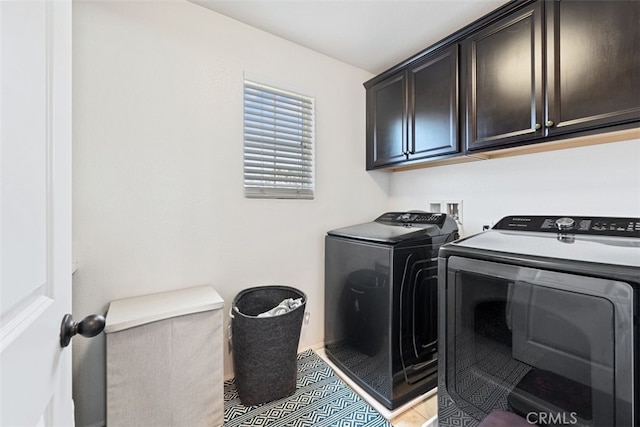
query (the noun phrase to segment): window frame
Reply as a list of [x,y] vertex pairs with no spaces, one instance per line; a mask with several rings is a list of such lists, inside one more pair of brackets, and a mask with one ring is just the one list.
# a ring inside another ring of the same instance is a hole
[[243,181],[245,198],[290,199],[315,199],[315,99],[308,96],[280,89],[244,78],[243,87]]

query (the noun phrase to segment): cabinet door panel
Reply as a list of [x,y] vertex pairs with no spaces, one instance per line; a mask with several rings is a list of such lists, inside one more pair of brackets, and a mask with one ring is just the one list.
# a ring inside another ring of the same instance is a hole
[[549,134],[572,131],[580,129],[640,119],[640,1],[596,1],[582,2],[560,1],[547,5],[547,68],[549,93],[547,119],[555,123],[549,130]]
[[431,57],[409,70],[410,94],[413,94],[410,111],[410,127],[411,143],[410,160],[458,152],[458,46],[454,45],[438,55]]
[[369,169],[406,160],[407,118],[406,83],[406,75],[404,72],[393,78],[385,81],[367,91],[369,113],[368,114],[367,134],[367,142],[372,145],[368,148],[367,168]]
[[536,3],[472,36],[465,41],[467,89],[466,104],[467,118],[466,135],[467,149],[473,149],[530,139],[539,135],[536,124],[540,124],[542,117],[542,91],[541,34],[542,30],[541,5]]

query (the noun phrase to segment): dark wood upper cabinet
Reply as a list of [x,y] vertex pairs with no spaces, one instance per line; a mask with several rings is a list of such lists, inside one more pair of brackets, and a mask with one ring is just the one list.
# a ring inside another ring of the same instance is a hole
[[366,129],[367,147],[367,170],[404,161],[407,157],[407,74],[405,70],[379,83],[367,90],[366,98],[367,108],[367,125]]
[[367,89],[367,170],[453,153],[459,151],[458,136],[458,46],[453,45],[443,51],[427,56],[404,70],[382,81]]
[[409,81],[409,160],[415,160],[459,152],[458,136],[458,45],[453,45],[441,53],[429,56],[408,69]]
[[640,120],[640,0],[580,0],[513,0],[448,37],[365,83],[367,94],[367,169],[398,168],[437,159],[444,163],[484,157],[504,149],[638,127]]
[[506,146],[553,136],[620,124],[640,120],[640,1],[565,1],[535,2],[467,38],[463,44],[465,85],[465,133],[466,149],[470,151]]
[[550,124],[547,134],[551,135],[636,120],[640,118],[640,2],[635,1],[561,1],[546,3],[546,13],[548,110],[546,120]]
[[463,44],[466,83],[465,90],[466,114],[465,139],[469,150],[511,142],[516,142],[535,138],[542,135],[541,126],[544,110],[542,99],[543,88],[542,73],[542,3],[535,3],[511,15],[468,37]]

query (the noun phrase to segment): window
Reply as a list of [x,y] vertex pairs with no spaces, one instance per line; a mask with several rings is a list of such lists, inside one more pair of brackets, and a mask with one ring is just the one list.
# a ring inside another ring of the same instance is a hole
[[280,198],[313,199],[314,195],[314,99],[245,80],[244,85],[244,178],[245,198]]

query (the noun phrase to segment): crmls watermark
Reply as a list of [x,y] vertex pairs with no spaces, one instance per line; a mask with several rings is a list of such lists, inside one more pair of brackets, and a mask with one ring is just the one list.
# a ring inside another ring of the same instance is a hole
[[529,412],[526,417],[526,421],[531,424],[535,424],[538,423],[542,424],[561,425],[574,425],[578,423],[577,412]]

